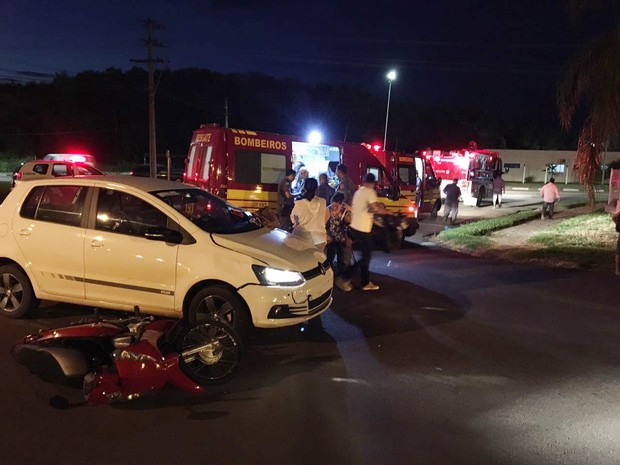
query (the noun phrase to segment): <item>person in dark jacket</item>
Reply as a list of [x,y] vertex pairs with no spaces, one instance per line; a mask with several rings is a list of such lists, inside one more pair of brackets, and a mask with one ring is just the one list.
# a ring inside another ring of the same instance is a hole
[[315,196],[325,199],[328,204],[329,204],[331,200],[335,193],[335,189],[332,188],[328,183],[328,179],[327,174],[321,173],[319,176],[319,184]]
[[290,216],[294,206],[294,198],[291,189],[291,184],[297,173],[292,169],[286,169],[285,178],[278,184],[278,216],[281,228],[287,231],[292,231],[292,223]]
[[443,191],[446,195],[444,207],[444,223],[448,222],[448,218],[450,218],[451,225],[455,224],[458,211],[458,206],[461,195],[461,191],[457,184],[458,184],[458,179],[454,179],[452,183],[446,186]]

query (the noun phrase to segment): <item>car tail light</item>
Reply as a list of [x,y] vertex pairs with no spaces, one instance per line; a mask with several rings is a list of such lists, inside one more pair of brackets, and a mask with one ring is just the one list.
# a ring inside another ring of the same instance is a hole
[[22,176],[22,173],[20,172],[16,172],[15,174],[14,172],[13,179],[16,180],[20,180]]

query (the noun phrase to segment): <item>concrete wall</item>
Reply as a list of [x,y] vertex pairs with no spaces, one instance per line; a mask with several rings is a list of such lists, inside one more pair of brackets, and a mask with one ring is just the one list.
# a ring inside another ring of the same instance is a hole
[[[558,168],[562,171],[562,167],[565,172],[557,172],[553,175],[557,183],[574,182],[578,182],[578,178],[573,169],[574,162],[576,155],[576,151],[555,151],[491,149],[499,152],[504,164],[513,165],[504,176],[505,181],[522,181],[524,177],[532,176],[534,182],[545,182],[545,169],[547,164],[564,165]],[[603,154],[603,164],[607,164],[615,160],[620,160],[620,152],[607,152]],[[602,180],[602,170],[599,179]]]

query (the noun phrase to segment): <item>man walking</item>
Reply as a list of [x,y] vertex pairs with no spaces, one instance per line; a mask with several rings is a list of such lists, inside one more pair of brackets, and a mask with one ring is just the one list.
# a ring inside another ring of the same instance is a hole
[[[620,236],[619,234],[616,246],[615,268],[615,272],[616,276],[620,276]],[[616,232],[620,233],[620,201],[617,202],[619,207],[616,212],[612,217],[615,224],[615,228]]]
[[372,173],[367,173],[364,179],[363,185],[354,194],[352,200],[352,214],[350,230],[353,241],[359,243],[362,251],[362,259],[355,265],[360,267],[361,273],[361,289],[365,291],[378,290],[379,286],[371,282],[369,278],[369,267],[371,258],[372,246],[372,239],[371,232],[373,224],[374,214],[393,215],[390,211],[386,209],[384,205],[379,203],[375,189],[376,179]]
[[458,211],[458,207],[459,199],[461,195],[461,191],[457,184],[458,184],[458,179],[453,179],[453,182],[445,187],[443,191],[446,195],[444,207],[444,223],[446,223],[450,217],[451,225],[455,224]]
[[550,178],[548,183],[544,185],[541,189],[541,196],[543,199],[543,205],[542,209],[541,220],[544,220],[546,215],[548,214],[549,219],[552,219],[554,212],[554,205],[556,200],[559,201],[560,199],[560,195],[559,190],[555,183],[554,177]]

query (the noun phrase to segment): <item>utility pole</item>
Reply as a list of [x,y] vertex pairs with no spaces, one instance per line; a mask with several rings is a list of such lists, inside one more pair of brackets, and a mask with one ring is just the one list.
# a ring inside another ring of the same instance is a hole
[[228,99],[229,98],[225,97],[225,128],[228,128],[229,126],[229,112],[228,103]]
[[157,174],[156,164],[157,165],[155,110],[155,97],[156,89],[154,77],[155,69],[156,64],[168,63],[164,59],[153,57],[153,48],[158,47],[164,47],[165,45],[153,38],[153,31],[164,29],[164,25],[161,23],[152,19],[142,21],[147,31],[147,39],[143,41],[147,49],[147,59],[132,59],[131,61],[137,63],[146,63],[148,71],[148,94],[149,116],[149,154],[150,178],[156,178]]

